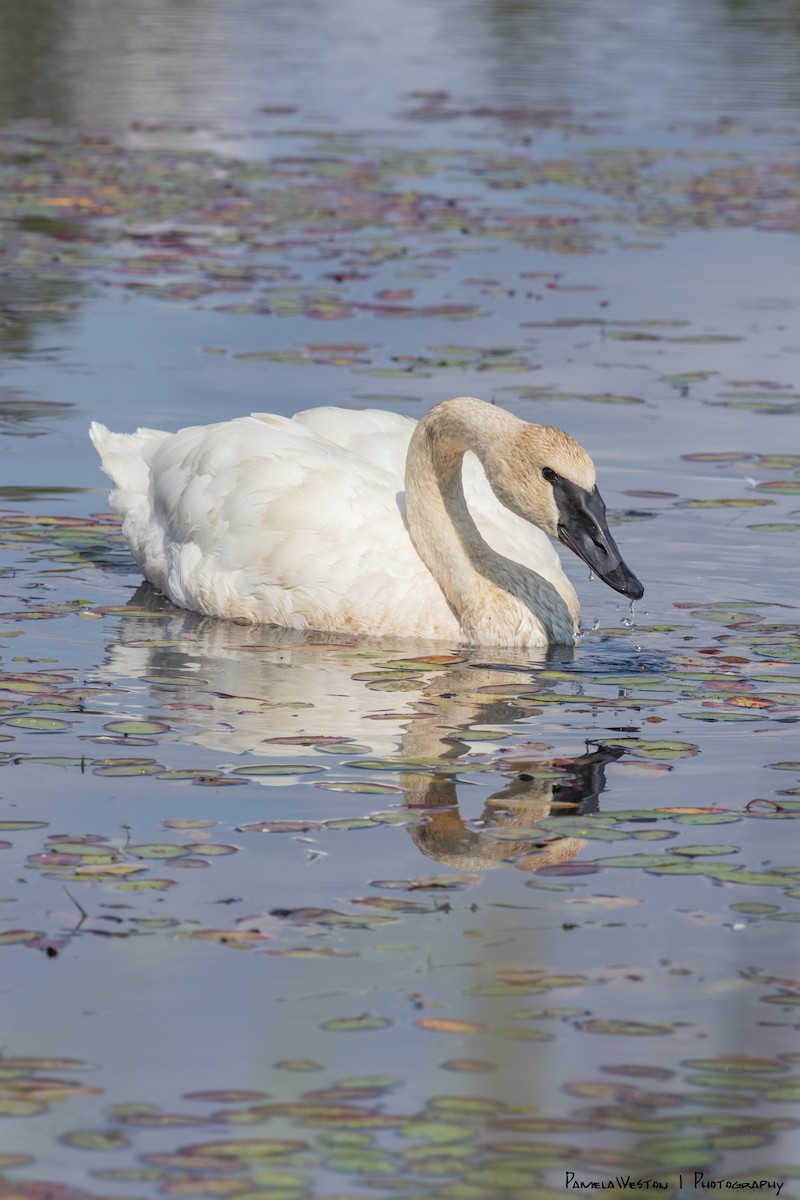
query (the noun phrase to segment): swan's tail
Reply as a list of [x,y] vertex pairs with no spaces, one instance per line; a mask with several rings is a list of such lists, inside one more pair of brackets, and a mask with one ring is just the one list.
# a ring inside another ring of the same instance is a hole
[[148,496],[150,461],[154,448],[168,433],[140,427],[134,434],[117,434],[98,422],[91,422],[89,436],[100,457],[102,469],[112,480],[115,490],[110,500],[118,512],[125,513],[130,504],[130,499],[127,504],[125,498]]
[[153,522],[150,497],[150,465],[155,450],[168,433],[140,427],[134,434],[120,434],[112,432],[99,422],[92,422],[89,432],[91,440],[99,454],[103,471],[111,478],[114,486],[109,496],[111,509],[123,516],[123,532],[131,551],[141,570],[155,585],[163,590],[164,584],[160,565],[163,561],[163,530],[161,524]]

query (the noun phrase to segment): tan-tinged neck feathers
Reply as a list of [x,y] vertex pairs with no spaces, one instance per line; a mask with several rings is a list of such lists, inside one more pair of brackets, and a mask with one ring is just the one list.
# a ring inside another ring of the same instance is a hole
[[593,479],[593,467],[587,454],[566,435],[546,427],[527,424],[504,410],[466,396],[437,405],[419,423],[409,445],[406,468],[406,498],[409,532],[417,552],[435,578],[468,641],[523,646],[572,641],[577,623],[577,602],[569,583],[563,593],[540,574],[496,552],[482,537],[468,509],[463,489],[462,468],[464,454],[470,450],[480,459],[489,482],[499,500],[518,515],[554,536],[558,517],[549,490],[541,478],[541,468],[547,457],[559,454],[558,467],[574,472],[576,482]]

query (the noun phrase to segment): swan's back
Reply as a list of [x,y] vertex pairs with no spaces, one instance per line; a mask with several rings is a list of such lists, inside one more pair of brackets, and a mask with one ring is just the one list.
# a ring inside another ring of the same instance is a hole
[[[173,434],[143,428],[124,436],[93,422],[90,434],[113,485],[111,506],[123,516],[123,531],[142,574],[179,606],[212,616],[258,623],[369,634],[458,640],[461,629],[439,587],[412,545],[405,522],[404,467],[415,421],[390,412],[316,408],[291,418],[259,413],[212,425],[188,427]],[[557,553],[545,535],[505,509],[493,495],[478,459],[467,453],[464,462],[464,492],[482,535],[499,553],[540,573],[560,590],[574,593],[561,569]]]

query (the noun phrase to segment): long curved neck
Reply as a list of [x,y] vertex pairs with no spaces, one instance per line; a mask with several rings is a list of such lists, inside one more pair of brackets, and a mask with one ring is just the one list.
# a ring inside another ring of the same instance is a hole
[[473,398],[463,397],[437,405],[421,420],[415,430],[408,449],[405,480],[408,527],[415,549],[436,580],[468,640],[524,645],[549,642],[553,631],[540,618],[540,608],[546,612],[560,599],[552,585],[532,571],[496,553],[482,537],[467,507],[462,484],[462,458],[469,449],[479,458],[491,481],[491,457],[503,454],[503,447],[523,423],[507,412]]

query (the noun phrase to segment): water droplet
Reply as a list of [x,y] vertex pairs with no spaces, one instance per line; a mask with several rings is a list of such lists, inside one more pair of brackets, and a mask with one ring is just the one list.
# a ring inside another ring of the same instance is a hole
[[594,571],[590,568],[590,569],[588,577],[589,582],[594,581],[595,577]]
[[600,618],[596,617],[594,620],[591,628],[594,631],[600,628]]

